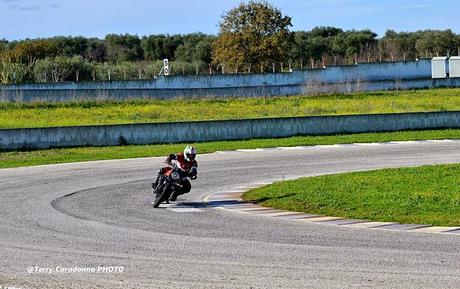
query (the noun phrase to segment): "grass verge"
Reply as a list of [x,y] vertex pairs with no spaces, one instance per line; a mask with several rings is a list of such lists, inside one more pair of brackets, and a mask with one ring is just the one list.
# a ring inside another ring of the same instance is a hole
[[415,168],[389,169],[363,172],[330,175],[277,183],[262,188],[256,189],[244,194],[244,199],[266,206],[295,211],[357,219],[365,219],[375,221],[383,221],[413,224],[428,224],[440,226],[460,226],[460,164],[450,165],[426,166]]
[[316,96],[266,97],[238,98],[203,98],[160,100],[130,100],[121,102],[111,101],[93,101],[62,103],[0,103],[0,128],[19,128],[114,124],[182,121],[235,119],[277,117],[363,114],[444,111],[460,110],[460,89],[444,89],[374,92],[334,95]]
[[[182,151],[184,144],[164,144],[162,145],[138,145],[107,147],[92,147],[70,148],[24,151],[0,152],[0,168],[6,168],[50,164],[87,161],[161,156],[165,156],[173,152]],[[209,153],[221,150],[229,150],[273,147],[284,146],[339,144],[363,142],[406,141],[412,140],[439,139],[460,139],[460,129],[445,130],[409,131],[399,132],[354,134],[326,136],[299,136],[287,138],[271,139],[259,139],[235,141],[228,141],[197,143],[195,145],[200,153]]]

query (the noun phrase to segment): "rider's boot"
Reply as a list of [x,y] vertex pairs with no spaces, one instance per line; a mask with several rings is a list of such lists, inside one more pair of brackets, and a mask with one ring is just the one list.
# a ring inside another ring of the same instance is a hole
[[169,201],[174,202],[178,199],[177,198],[180,194],[180,193],[176,191],[174,192],[173,192],[169,199]]

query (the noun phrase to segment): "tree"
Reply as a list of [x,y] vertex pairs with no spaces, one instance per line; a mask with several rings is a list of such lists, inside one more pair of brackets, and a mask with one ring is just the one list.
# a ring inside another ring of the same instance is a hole
[[392,30],[387,30],[384,36],[379,40],[379,46],[384,54],[389,57],[391,61],[397,60],[401,60],[405,61],[409,59],[413,59],[417,58],[416,43],[419,37],[419,33],[399,32],[399,33]]
[[50,64],[51,64],[51,78],[53,82],[62,82],[72,74],[71,67],[70,59],[66,57],[60,56],[58,56],[53,59]]
[[398,33],[393,30],[387,30],[384,36],[381,40],[379,44],[382,50],[387,54],[390,56],[391,61],[394,61],[398,59],[401,54],[401,47],[400,38],[398,37]]
[[141,41],[137,35],[131,35],[127,34],[123,35],[110,34],[105,37],[105,43],[107,47],[107,52],[108,60],[115,62],[120,62],[142,60],[143,58],[143,52],[141,46]]
[[457,35],[456,38],[457,52],[457,56],[460,56],[460,35]]
[[103,62],[107,60],[107,48],[104,42],[96,38],[88,40],[88,45],[86,53],[86,57],[89,61],[96,62]]
[[145,60],[158,60],[162,57],[161,52],[163,44],[162,40],[166,37],[163,35],[151,35],[149,36],[144,36],[141,41],[141,46],[143,50]]
[[8,48],[8,44],[9,42],[5,39],[0,39],[0,52],[6,51]]
[[347,52],[348,53],[346,53],[348,57],[352,57],[360,52],[364,47],[372,45],[376,43],[376,39],[377,34],[369,30],[363,30],[359,31],[351,30],[345,32],[347,36],[346,38]]
[[43,59],[47,57],[52,57],[58,54],[58,47],[53,43],[49,41],[45,40],[30,40],[17,43],[14,48],[7,51],[2,54],[3,61],[14,62],[19,62],[31,66],[39,59]]
[[221,64],[225,66],[227,71],[230,69],[234,71],[245,69],[249,72],[254,68],[260,68],[262,73],[266,67],[271,67],[272,63],[286,61],[289,53],[291,41],[291,34],[288,28],[292,26],[291,18],[287,16],[283,16],[280,10],[263,1],[251,1],[246,4],[244,2],[224,15],[220,23],[220,31],[217,39],[213,44],[213,62],[217,65]]
[[46,58],[44,59],[38,60],[35,64],[33,68],[34,80],[37,82],[46,82],[51,81],[52,60],[48,59],[50,58]]
[[121,62],[121,63],[116,64],[114,72],[113,79],[120,80],[124,80],[137,79],[138,77],[138,69],[135,62]]
[[92,68],[90,64],[86,61],[84,60],[82,56],[76,56],[67,59],[69,64],[70,70],[74,77],[71,78],[72,81],[79,81],[82,79],[89,79],[90,77],[91,72]]
[[29,72],[29,68],[27,65],[20,63],[15,63],[0,61],[0,83],[4,84],[13,83],[19,83],[24,82],[29,80],[28,78]]
[[84,56],[86,52],[88,45],[88,39],[80,36],[76,37],[57,36],[57,37],[47,39],[51,42],[57,47],[60,55],[68,57],[79,56]]
[[184,36],[184,43],[178,46],[175,52],[175,59],[179,61],[192,62],[203,62],[209,64],[212,60],[212,42],[215,38],[201,33],[195,33]]
[[428,57],[444,55],[454,55],[457,51],[456,35],[450,30],[438,31],[440,30],[427,30],[419,32],[421,35],[419,39],[417,40],[416,45],[417,52],[424,57]]
[[40,82],[46,82],[51,81],[55,82],[70,81],[78,81],[82,79],[90,79],[91,71],[92,67],[80,56],[68,57],[63,56],[59,56],[54,58],[47,58],[39,60],[36,62],[33,68],[33,72],[35,81]]
[[437,32],[435,38],[435,48],[436,52],[442,55],[446,55],[449,56],[453,55],[456,51],[457,49],[457,45],[456,36],[449,28],[448,30],[440,31]]
[[347,38],[347,34],[345,33],[340,33],[332,39],[331,40],[329,48],[332,55],[337,58],[338,57],[343,58],[346,56],[347,52],[347,42],[346,44]]
[[166,58],[171,60],[175,60],[175,54],[177,47],[184,43],[183,36],[179,35],[151,35],[142,38],[141,44],[143,51],[145,60],[161,60]]
[[109,80],[109,81],[114,79],[113,76],[115,70],[115,66],[116,65],[105,62],[101,64],[96,64],[94,69],[95,69],[94,75],[95,80]]
[[295,61],[298,62],[300,68],[303,69],[305,61],[310,57],[306,47],[307,47],[307,45],[308,33],[304,31],[296,31],[298,32],[294,32],[294,42],[292,46],[291,45],[290,55],[289,57]]

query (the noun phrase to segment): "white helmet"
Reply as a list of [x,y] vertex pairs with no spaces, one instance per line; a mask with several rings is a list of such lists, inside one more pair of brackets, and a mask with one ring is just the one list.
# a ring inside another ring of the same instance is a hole
[[194,160],[196,155],[196,150],[193,146],[189,145],[187,145],[184,150],[184,156],[185,160],[189,161],[189,162]]

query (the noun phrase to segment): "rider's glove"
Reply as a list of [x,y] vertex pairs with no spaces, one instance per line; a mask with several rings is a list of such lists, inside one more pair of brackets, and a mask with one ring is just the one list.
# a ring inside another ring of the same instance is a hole
[[196,167],[192,167],[189,173],[189,177],[193,180],[197,178],[197,169]]
[[169,165],[172,165],[172,162],[170,161],[174,160],[178,159],[177,158],[175,154],[171,154],[166,158],[165,163]]

